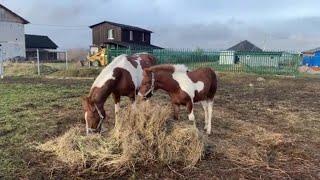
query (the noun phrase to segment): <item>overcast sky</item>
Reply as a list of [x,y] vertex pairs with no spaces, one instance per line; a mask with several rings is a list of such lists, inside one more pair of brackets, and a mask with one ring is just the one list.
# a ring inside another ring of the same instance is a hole
[[[152,40],[152,44],[164,47],[177,48],[190,48],[225,49],[240,41],[247,39],[261,48],[270,49],[293,50],[304,50],[314,48],[320,46],[320,0],[270,0],[266,1],[258,0],[190,0],[186,1],[180,0],[58,0],[54,1],[46,0],[30,0],[26,1],[18,0],[0,0],[1,5],[2,4],[31,22],[32,23],[26,26],[26,33],[32,34],[49,35],[62,49],[83,47],[86,48],[91,44],[91,31],[87,26],[106,20],[143,27],[153,31]],[[63,25],[61,26],[47,26],[49,25]]]

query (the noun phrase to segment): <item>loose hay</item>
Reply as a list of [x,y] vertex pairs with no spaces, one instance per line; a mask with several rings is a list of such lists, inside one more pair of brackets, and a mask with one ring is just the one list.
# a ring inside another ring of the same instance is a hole
[[137,165],[142,165],[146,166],[153,163],[168,164],[178,163],[182,164],[186,167],[192,167],[200,160],[204,147],[203,139],[196,127],[186,122],[174,122],[170,123],[169,119],[171,112],[170,107],[166,106],[155,105],[145,102],[138,105],[136,109],[123,109],[117,117],[114,129],[106,136],[95,135],[89,136],[84,136],[79,127],[71,129],[62,136],[48,142],[39,146],[40,150],[53,152],[59,160],[64,162],[72,167],[97,169],[100,171],[106,170],[110,171],[110,169],[117,172],[123,172]]

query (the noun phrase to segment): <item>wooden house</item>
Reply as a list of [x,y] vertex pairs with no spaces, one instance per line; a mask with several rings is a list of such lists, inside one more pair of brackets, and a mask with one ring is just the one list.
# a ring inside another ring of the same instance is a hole
[[152,31],[138,27],[129,25],[121,24],[113,22],[108,21],[104,21],[89,27],[92,29],[92,47],[105,47],[110,49],[119,48],[143,49],[162,49],[159,47],[151,44],[151,37]]

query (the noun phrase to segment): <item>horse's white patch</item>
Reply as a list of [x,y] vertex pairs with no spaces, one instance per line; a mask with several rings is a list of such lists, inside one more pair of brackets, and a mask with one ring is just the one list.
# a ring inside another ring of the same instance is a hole
[[87,112],[85,112],[85,116],[86,128],[86,133],[89,134],[89,130],[87,118]]
[[115,77],[113,76],[114,70],[114,69],[119,68],[125,69],[126,70],[130,73],[131,77],[136,89],[138,89],[138,88],[141,84],[143,73],[143,71],[140,63],[141,59],[139,56],[138,59],[135,61],[139,64],[138,65],[136,69],[127,59],[127,55],[123,54],[115,58],[109,65],[105,67],[96,79],[93,84],[91,88],[92,89],[95,87],[101,88],[107,81],[113,79],[114,81]]
[[142,67],[140,63],[142,61],[141,57],[137,57],[139,58],[135,61],[139,64],[138,65],[136,71],[137,85],[135,86],[137,90],[139,87],[140,87],[143,79],[143,71]]
[[120,105],[121,104],[117,103],[115,105],[115,113],[118,113],[120,109]]
[[190,96],[192,102],[194,101],[195,93],[195,91],[199,91],[198,92],[202,91],[204,87],[204,83],[201,81],[199,81],[195,83],[189,78],[186,71],[178,71],[174,70],[176,71],[172,74],[174,81],[175,79],[178,83],[181,89],[185,92]]
[[213,108],[213,101],[209,101],[208,104],[208,114],[207,129],[207,134],[211,134],[211,123]]
[[177,65],[172,65],[174,66],[175,72],[184,72],[188,71],[188,67],[182,64],[175,64]]
[[141,53],[137,53],[134,55],[146,54],[150,54],[147,52],[139,52]]
[[195,119],[194,113],[192,108],[192,110],[191,112],[188,116],[188,117],[190,121],[194,121]]
[[201,101],[202,106],[204,110],[205,116],[205,124],[204,129],[206,130],[208,126],[208,122],[207,124],[208,120],[208,103],[205,99],[204,101]]

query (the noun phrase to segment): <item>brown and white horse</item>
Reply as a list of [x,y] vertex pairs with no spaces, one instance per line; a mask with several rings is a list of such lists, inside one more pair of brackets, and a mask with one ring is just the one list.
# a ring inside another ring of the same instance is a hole
[[119,111],[120,105],[119,107],[120,97],[123,96],[128,96],[133,103],[135,103],[135,98],[142,81],[143,75],[143,69],[151,66],[156,63],[156,59],[152,55],[145,53],[139,53],[131,56],[125,55],[121,55],[115,58],[109,65],[105,67],[96,79],[93,84],[90,91],[89,96],[84,98],[83,103],[85,113],[86,129],[87,134],[94,132],[99,132],[103,131],[103,122],[106,118],[106,113],[104,109],[105,100],[106,101],[110,94],[112,94],[114,100],[115,106],[115,114]]
[[201,102],[205,113],[205,129],[207,130],[207,134],[211,134],[211,123],[212,113],[213,99],[217,89],[217,78],[215,72],[210,68],[200,68],[196,70],[189,72],[186,66],[182,65],[157,65],[144,70],[142,84],[139,91],[139,95],[144,97],[149,96],[153,93],[154,90],[161,89],[167,92],[171,98],[171,102],[173,106],[174,110],[174,118],[178,120],[179,106],[182,105],[186,105],[189,114],[188,116],[189,120],[194,121],[195,119],[193,111],[194,103]]

